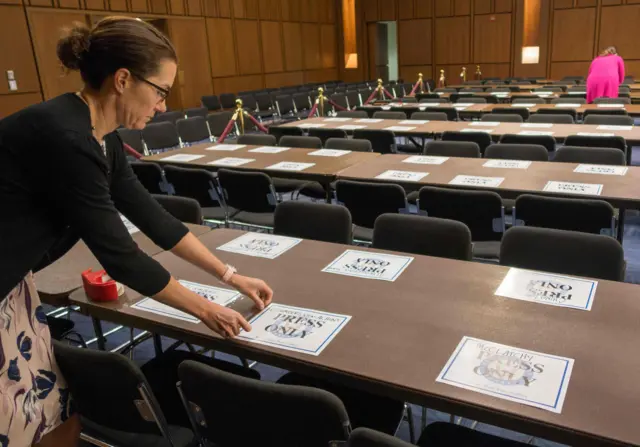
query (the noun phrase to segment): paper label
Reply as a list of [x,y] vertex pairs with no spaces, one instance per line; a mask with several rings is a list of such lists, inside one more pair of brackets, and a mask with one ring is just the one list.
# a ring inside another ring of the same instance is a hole
[[527,108],[534,107],[538,104],[534,103],[515,103],[517,104],[512,104],[511,107],[518,108]]
[[274,259],[300,243],[302,239],[273,235],[269,234],[249,232],[241,236],[218,247],[219,250],[257,257]]
[[543,190],[543,191],[585,195],[594,195],[599,196],[602,190],[603,186],[602,184],[598,184],[576,183],[568,182],[548,181]]
[[335,117],[331,118],[327,118],[322,121],[326,122],[346,122],[351,120],[353,118],[345,117]]
[[340,157],[348,154],[352,152],[348,150],[325,149],[321,149],[310,153],[307,155],[314,156],[336,157]]
[[382,119],[372,119],[366,118],[368,119],[362,118],[364,119],[359,119],[355,122],[361,123],[372,124],[379,123],[383,121]]
[[521,125],[520,123],[520,127],[525,128],[552,128],[554,124],[548,123],[522,123]]
[[322,123],[307,123],[303,122],[299,124],[297,124],[297,127],[304,128],[316,128],[323,127],[326,125]]
[[625,104],[606,103],[599,103],[601,104],[597,104],[597,108],[625,108]]
[[471,126],[497,126],[501,124],[500,122],[486,121],[475,121],[468,124]]
[[207,148],[206,149],[206,150],[211,151],[235,151],[246,147],[246,145],[240,144],[216,144],[218,145],[211,146]]
[[554,105],[557,108],[578,108],[582,105],[581,104],[575,103],[559,103]]
[[210,165],[223,166],[239,166],[255,161],[255,159],[239,158],[230,157],[227,157],[206,163]]
[[433,156],[411,156],[401,161],[404,163],[421,164],[429,164],[440,165],[449,159],[449,157]]
[[485,187],[498,187],[504,180],[504,178],[500,177],[469,176],[467,175],[459,175],[449,182],[449,184],[454,185],[478,186]]
[[577,135],[582,136],[595,136],[600,137],[607,136],[605,137],[614,136],[616,135],[613,133],[605,133],[587,132],[578,132]]
[[527,169],[531,165],[531,161],[513,160],[491,159],[493,160],[489,160],[483,164],[484,167],[493,168],[521,169]]
[[410,131],[415,129],[415,127],[401,126],[389,126],[391,127],[386,127],[385,130],[396,131]]
[[324,272],[369,279],[388,281],[394,282],[415,258],[411,257],[354,250],[347,250],[322,270]]
[[286,147],[266,146],[261,146],[261,147],[250,150],[249,151],[249,152],[262,153],[279,153],[284,152],[289,150],[290,148]]
[[622,166],[600,165],[583,164],[579,164],[574,170],[574,172],[579,173],[599,174],[608,175],[614,175],[623,176],[628,172],[628,167]]
[[375,177],[377,179],[395,180],[406,181],[418,181],[427,176],[429,174],[425,172],[402,171],[398,170],[388,170]]
[[466,129],[461,129],[460,132],[467,132],[465,133],[472,132],[478,132],[489,133],[493,133],[494,129],[473,128],[464,128]]
[[554,134],[554,132],[552,131],[521,131],[517,133],[519,134],[517,135],[523,135],[538,136],[542,135],[546,136],[550,136]]
[[190,162],[204,157],[206,155],[184,154],[177,154],[159,159],[163,161],[186,162]]
[[599,130],[605,130],[628,131],[632,130],[634,126],[630,126],[610,125],[598,125],[597,128]]
[[315,165],[315,163],[307,163],[289,162],[283,161],[265,168],[268,169],[278,170],[291,171],[302,171]]
[[353,130],[364,129],[368,127],[365,125],[342,125],[337,127],[337,128],[343,130]]
[[399,124],[406,125],[423,125],[429,122],[429,120],[402,120],[404,121],[400,121]]

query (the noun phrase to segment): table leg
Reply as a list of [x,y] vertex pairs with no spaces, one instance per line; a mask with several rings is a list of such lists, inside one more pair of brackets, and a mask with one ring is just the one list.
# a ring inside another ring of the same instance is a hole
[[94,317],[92,317],[92,321],[94,329],[94,330],[97,340],[96,339],[97,345],[99,350],[104,351],[106,350],[105,339],[102,329],[100,320]]
[[160,335],[156,334],[153,335],[153,339],[155,354],[157,356],[159,356],[163,353],[162,342]]
[[326,182],[328,183],[324,183],[323,185],[325,192],[325,199],[326,203],[331,204],[332,202],[332,193],[331,186],[330,182]]
[[627,211],[623,208],[619,208],[618,223],[618,228],[617,239],[621,244],[623,243],[624,231],[626,212]]

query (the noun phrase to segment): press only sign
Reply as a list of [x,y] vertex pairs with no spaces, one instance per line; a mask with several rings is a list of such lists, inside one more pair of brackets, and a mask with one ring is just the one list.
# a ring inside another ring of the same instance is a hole
[[253,329],[249,332],[241,332],[238,338],[260,344],[278,347],[284,349],[318,356],[348,322],[352,317],[344,315],[278,304],[271,304],[249,321]]
[[325,272],[370,279],[389,281],[394,282],[413,260],[413,257],[402,256],[378,253],[353,250],[347,250],[321,271]]
[[274,259],[301,242],[301,239],[267,234],[249,232],[219,247],[218,250],[226,251],[250,256]]
[[561,413],[573,367],[573,359],[526,350],[465,336],[461,341],[435,381],[499,398],[536,407],[557,413]]

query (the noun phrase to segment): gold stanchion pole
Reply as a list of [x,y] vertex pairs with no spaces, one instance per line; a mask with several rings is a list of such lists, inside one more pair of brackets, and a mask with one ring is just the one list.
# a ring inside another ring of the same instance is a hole
[[440,71],[439,83],[439,87],[441,87],[441,88],[446,86],[446,82],[445,71],[446,70],[442,69]]
[[377,81],[377,85],[376,89],[379,95],[379,99],[381,100],[385,100],[386,99],[384,95],[383,88],[382,83],[383,85],[383,81],[380,77]]
[[325,100],[324,94],[324,90],[321,86],[318,89],[318,101],[319,115],[320,117],[324,117],[324,98]]
[[423,73],[419,73],[418,75],[419,77],[418,81],[419,89],[419,93],[424,93],[424,88]]
[[481,80],[482,78],[482,71],[481,73],[480,65],[477,65],[475,73],[475,76],[476,80]]
[[245,132],[244,117],[243,103],[241,99],[236,99],[235,104],[236,102],[236,110],[237,116],[240,120],[240,135],[244,135]]
[[466,67],[462,67],[462,70],[460,74],[460,77],[463,83],[467,81],[467,71]]

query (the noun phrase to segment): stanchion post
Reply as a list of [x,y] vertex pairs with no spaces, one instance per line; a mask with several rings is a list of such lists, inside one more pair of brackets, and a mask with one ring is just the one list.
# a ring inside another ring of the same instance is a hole
[[440,70],[440,75],[438,83],[438,85],[441,89],[442,88],[446,87],[446,83],[445,70],[443,69]]
[[480,65],[477,65],[476,68],[475,75],[475,79],[478,80],[482,80],[482,73],[480,67]]
[[465,83],[467,80],[467,69],[466,67],[462,67],[462,72],[461,70],[460,76],[462,83]]

